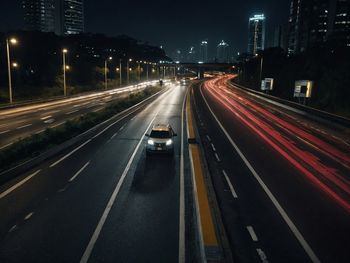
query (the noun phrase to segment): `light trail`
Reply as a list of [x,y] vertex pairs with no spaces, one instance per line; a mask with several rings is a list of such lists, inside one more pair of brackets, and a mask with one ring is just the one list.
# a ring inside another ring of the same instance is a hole
[[[350,159],[349,155],[317,137],[309,132],[298,127],[294,124],[275,115],[262,106],[265,106],[250,99],[247,95],[239,94],[228,87],[226,83],[233,76],[226,76],[205,82],[204,87],[208,94],[226,108],[241,122],[254,132],[294,166],[298,170],[303,174],[314,184],[349,212],[350,212],[350,185],[349,178],[341,174],[338,166],[334,167],[324,163],[324,160],[331,159],[339,164],[343,165],[346,174],[349,174]],[[312,147],[313,152],[306,149]]]

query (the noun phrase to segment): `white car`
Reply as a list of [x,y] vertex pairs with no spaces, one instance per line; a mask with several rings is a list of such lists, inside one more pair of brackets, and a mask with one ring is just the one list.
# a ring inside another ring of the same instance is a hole
[[156,124],[158,125],[154,125],[150,133],[151,134],[145,134],[148,138],[146,146],[146,154],[149,155],[153,153],[167,153],[172,155],[174,152],[174,142],[173,137],[177,135],[169,124]]

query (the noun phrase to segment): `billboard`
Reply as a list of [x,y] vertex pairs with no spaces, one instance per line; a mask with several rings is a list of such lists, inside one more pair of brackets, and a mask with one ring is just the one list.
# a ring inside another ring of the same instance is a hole
[[313,85],[313,81],[307,80],[297,80],[299,81],[295,81],[294,96],[294,97],[303,98],[310,98],[311,96]]
[[274,79],[272,78],[265,78],[265,79],[261,81],[261,90],[264,91],[271,91],[273,88]]

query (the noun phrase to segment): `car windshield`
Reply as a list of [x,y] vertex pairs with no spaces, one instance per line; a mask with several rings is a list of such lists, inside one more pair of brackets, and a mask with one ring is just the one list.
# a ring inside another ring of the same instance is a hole
[[155,138],[171,138],[171,135],[169,131],[157,131],[153,130],[150,135],[150,137]]

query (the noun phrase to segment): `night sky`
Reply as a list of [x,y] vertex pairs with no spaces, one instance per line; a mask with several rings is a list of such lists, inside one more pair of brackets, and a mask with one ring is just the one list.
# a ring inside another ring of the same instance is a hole
[[[187,51],[191,45],[198,49],[199,44],[202,39],[208,39],[211,52],[222,38],[230,45],[232,53],[246,51],[247,41],[247,29],[249,16],[255,13],[264,13],[267,18],[267,45],[272,41],[275,25],[287,24],[290,0],[224,0],[218,1],[180,0],[176,1],[144,0],[123,1],[115,0],[85,0],[85,16],[86,32],[103,33],[110,36],[125,34],[154,45],[163,45],[169,55],[176,49]],[[21,7],[21,0],[1,0],[0,9],[0,32],[23,28],[23,17]]]

